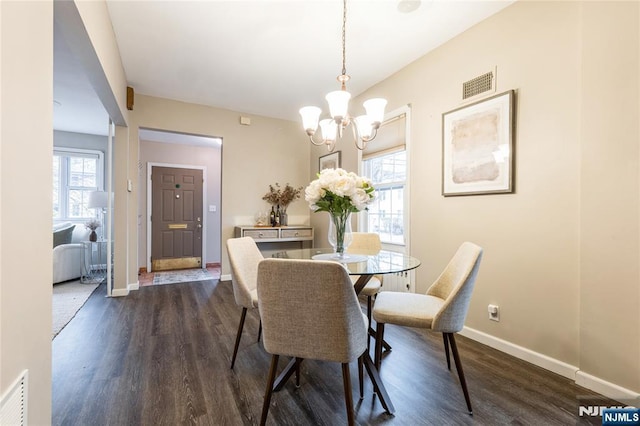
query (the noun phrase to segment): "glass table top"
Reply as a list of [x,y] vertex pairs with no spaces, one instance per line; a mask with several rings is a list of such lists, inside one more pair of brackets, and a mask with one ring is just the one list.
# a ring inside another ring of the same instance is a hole
[[307,249],[287,250],[276,257],[295,259],[303,259],[326,260],[334,261],[342,263],[348,270],[350,275],[365,275],[397,273],[414,269],[418,267],[421,262],[416,258],[400,253],[382,250],[374,254],[368,253],[346,253],[343,258],[338,257],[331,248],[315,248],[311,249]]

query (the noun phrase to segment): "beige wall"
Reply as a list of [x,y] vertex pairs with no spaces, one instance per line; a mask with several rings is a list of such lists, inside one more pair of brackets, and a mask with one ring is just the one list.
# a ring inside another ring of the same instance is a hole
[[[136,95],[134,110],[132,114],[130,141],[138,141],[138,128],[145,128],[220,137],[222,138],[222,199],[219,211],[221,217],[222,255],[222,275],[230,274],[226,252],[226,240],[233,236],[233,226],[254,224],[256,212],[267,210],[268,204],[261,198],[268,190],[268,185],[277,182],[294,186],[306,185],[308,181],[310,148],[299,128],[299,123],[251,115],[199,105],[140,95]],[[288,209],[290,224],[309,224],[309,210],[304,202],[295,202]],[[240,115],[251,118],[251,126],[245,126],[240,124]],[[139,181],[134,187],[139,187]]]
[[[221,263],[221,248],[222,244],[220,228],[221,218],[220,210],[221,194],[221,181],[222,173],[221,168],[222,154],[220,145],[209,147],[153,142],[142,140],[140,144],[140,161],[142,166],[138,173],[140,193],[138,204],[138,211],[140,216],[138,249],[139,255],[138,263],[140,267],[145,267],[151,254],[147,252],[147,205],[148,163],[205,167],[206,189],[203,201],[204,212],[203,223],[206,229],[204,240],[206,256],[203,260],[203,267],[208,263]],[[214,212],[209,212],[208,205],[216,205],[218,210]]]
[[[639,114],[639,14],[637,2],[520,2],[474,27],[355,98],[352,109],[369,97],[382,96],[389,100],[389,110],[411,103],[411,254],[423,261],[417,272],[417,292],[425,291],[463,240],[471,240],[484,247],[485,255],[467,320],[468,327],[568,365],[565,371],[575,370],[640,393],[639,238],[638,118]],[[497,67],[497,93],[516,89],[515,194],[444,198],[441,194],[442,113],[461,106],[461,83]],[[343,167],[357,171],[357,154],[351,144],[342,144]],[[501,322],[488,321],[487,304],[500,305]],[[313,150],[311,165],[324,151]],[[326,221],[312,216],[313,225]]]
[[[45,425],[51,422],[51,404],[52,248],[51,239],[43,236],[51,235],[52,176],[53,58],[53,5],[51,1],[27,2],[4,2],[0,3],[0,94],[0,349],[0,395],[4,395],[23,370],[28,370],[28,424]],[[20,185],[13,185],[19,177],[23,178]]]
[[639,3],[613,2],[609,3],[585,2],[582,7],[582,95],[580,107],[582,112],[581,131],[581,194],[580,237],[581,283],[579,299],[580,303],[580,368],[587,374],[606,379],[625,387],[640,391],[640,311],[639,241],[639,204],[640,178],[639,173],[640,109],[639,100],[640,58]]

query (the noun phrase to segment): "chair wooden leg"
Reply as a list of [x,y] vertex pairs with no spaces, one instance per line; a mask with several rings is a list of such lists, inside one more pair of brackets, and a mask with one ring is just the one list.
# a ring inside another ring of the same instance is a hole
[[443,333],[443,337],[445,350],[447,364],[448,370],[451,370],[450,360],[449,345],[448,339],[445,333]]
[[[371,311],[372,313],[372,298],[371,296],[367,296],[367,309],[368,327],[371,327],[372,316]],[[367,333],[367,350],[370,350],[370,335],[371,334]]]
[[384,334],[384,329],[385,323],[377,323],[376,328],[376,341],[374,359],[375,368],[380,371],[381,362],[382,354],[382,346]]
[[259,326],[258,337],[257,341],[260,342],[261,335],[262,331],[262,324],[260,319]]
[[240,341],[247,312],[247,308],[243,308],[237,333],[234,350],[232,358],[231,367],[229,368],[233,369],[234,367],[235,362]]
[[301,364],[303,359],[302,358],[298,358],[296,357],[295,369],[296,377],[296,382],[295,384],[298,389],[300,386],[300,364]]
[[469,413],[472,415],[472,408],[469,395],[467,388],[466,381],[464,375],[462,366],[457,347],[453,333],[445,333],[446,336],[448,336],[454,359],[456,367],[462,388],[466,402]]
[[273,390],[273,384],[275,380],[279,356],[274,354],[272,357],[269,373],[267,387],[266,387],[264,399],[260,425],[265,426],[270,404],[270,402]]
[[359,383],[360,399],[362,400],[364,396],[363,387],[363,378],[364,374],[363,369],[364,365],[363,356],[362,354],[358,359],[358,365]]
[[353,404],[352,395],[350,376],[349,363],[342,363],[342,369],[344,389],[345,401],[347,412],[348,425],[351,426],[355,424],[355,420]]

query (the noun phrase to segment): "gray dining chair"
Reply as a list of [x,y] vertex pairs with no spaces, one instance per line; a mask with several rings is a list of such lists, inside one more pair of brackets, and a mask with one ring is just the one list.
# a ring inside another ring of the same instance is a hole
[[296,380],[299,385],[299,366],[304,358],[342,363],[344,395],[349,425],[353,425],[355,421],[350,378],[349,363],[358,358],[358,366],[361,398],[363,390],[363,360],[367,347],[367,320],[360,307],[351,281],[345,268],[337,262],[288,259],[266,259],[258,265],[258,285],[259,309],[263,326],[263,343],[265,349],[272,357],[262,410],[261,425],[265,424],[273,391],[279,356],[294,357],[296,364]]
[[[378,233],[356,232],[352,232],[352,241],[347,250],[348,253],[366,254],[373,255],[377,254],[383,247]],[[367,317],[370,325],[371,323],[372,307],[373,299],[381,290],[383,280],[382,275],[377,275],[372,277],[361,291],[360,295],[366,296],[367,300]],[[353,283],[358,280],[359,276],[350,276]],[[369,349],[369,336],[366,344]]]
[[[233,238],[227,240],[227,248],[231,269],[233,291],[236,304],[242,307],[242,311],[231,362],[231,368],[233,370],[242,334],[248,308],[253,309],[258,307],[257,283],[257,276],[258,264],[264,259],[254,240],[250,237],[243,237],[241,238]],[[260,340],[261,330],[261,323],[258,332],[258,341]]]
[[373,317],[376,322],[376,332],[375,363],[377,370],[381,368],[382,344],[386,324],[393,324],[410,327],[422,328],[443,333],[443,337],[448,368],[450,369],[449,347],[450,345],[468,410],[472,414],[472,407],[454,335],[463,328],[480,264],[483,251],[481,247],[469,242],[464,242],[459,248],[444,270],[436,280],[428,289],[426,294],[391,292],[383,291],[378,294],[373,310]]

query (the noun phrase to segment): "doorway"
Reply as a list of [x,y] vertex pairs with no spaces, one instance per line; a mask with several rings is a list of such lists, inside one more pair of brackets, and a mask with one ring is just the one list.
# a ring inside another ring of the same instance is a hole
[[151,272],[202,267],[203,236],[202,232],[203,202],[203,169],[151,166],[151,247]]
[[138,132],[139,140],[139,168],[146,171],[147,185],[142,185],[138,207],[139,215],[139,281],[141,286],[148,285],[147,281],[156,271],[190,268],[215,269],[220,267],[221,251],[221,219],[222,139],[216,137],[188,134],[140,127]]

